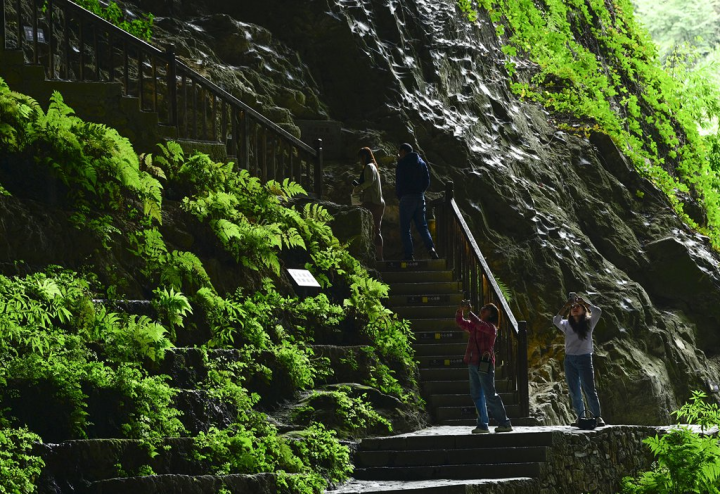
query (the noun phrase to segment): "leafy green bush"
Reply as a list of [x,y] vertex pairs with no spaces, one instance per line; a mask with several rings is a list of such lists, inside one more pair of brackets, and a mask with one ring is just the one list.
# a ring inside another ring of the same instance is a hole
[[42,441],[39,437],[25,429],[14,429],[0,428],[0,492],[29,494],[36,491],[35,481],[44,466],[44,462],[41,458],[31,454],[32,444]]
[[656,458],[653,469],[640,475],[637,479],[627,478],[623,479],[623,492],[636,494],[645,493],[661,494],[684,493],[717,493],[720,480],[720,449],[717,433],[706,435],[704,431],[709,428],[720,426],[720,411],[717,405],[705,402],[706,394],[695,390],[690,402],[682,406],[680,410],[674,412],[678,420],[686,419],[690,422],[701,425],[701,433],[697,433],[686,426],[680,425],[671,429],[667,434],[646,439],[644,443],[648,445]]
[[[521,97],[536,101],[555,112],[562,129],[587,135],[595,131],[607,134],[632,161],[639,173],[648,178],[665,193],[677,213],[690,226],[709,236],[715,248],[720,248],[720,197],[717,186],[719,181],[707,158],[707,149],[697,129],[697,123],[682,99],[683,82],[671,77],[660,65],[656,48],[643,28],[636,23],[630,0],[618,0],[610,3],[605,0],[546,0],[541,8],[531,0],[479,0],[476,5],[489,14],[499,36],[508,41],[502,51],[508,56],[507,67],[513,77],[512,90]],[[707,218],[689,217],[683,208],[688,195],[700,203]],[[514,59],[527,56],[534,64],[529,73],[517,74]],[[477,19],[478,12],[468,0],[461,0],[458,5],[469,18]]]

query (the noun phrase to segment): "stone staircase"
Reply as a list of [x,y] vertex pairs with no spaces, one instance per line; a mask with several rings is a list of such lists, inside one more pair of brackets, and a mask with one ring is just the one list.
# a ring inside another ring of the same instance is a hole
[[528,478],[540,476],[544,462],[546,462],[553,439],[552,433],[548,431],[518,431],[506,434],[473,435],[456,427],[440,427],[426,430],[424,434],[410,434],[401,436],[364,439],[356,458],[357,467],[354,477],[361,480],[394,480],[415,481],[439,479],[467,480],[484,479]]
[[[389,305],[397,314],[411,321],[416,340],[414,346],[420,369],[421,390],[435,424],[475,427],[476,412],[469,395],[469,381],[467,367],[463,360],[468,335],[455,324],[454,318],[456,309],[463,297],[460,282],[454,280],[454,273],[448,269],[444,259],[433,260],[403,261],[385,261],[377,264],[383,280],[391,287]],[[504,368],[500,365],[496,369],[496,385],[513,425],[535,425],[533,418],[521,417],[517,391],[511,391],[512,382],[506,378]]]
[[123,95],[123,85],[119,82],[102,82],[47,80],[44,65],[26,63],[24,52],[20,50],[5,49],[0,44],[0,75],[12,90],[26,94],[37,100],[42,107],[47,109],[49,99],[54,90],[60,92],[66,104],[74,110],[77,116],[87,121],[103,124],[115,129],[123,136],[129,139],[137,152],[155,152],[157,143],[175,140],[188,152],[195,150],[203,151],[217,161],[227,161],[225,144],[202,141],[179,140],[177,127],[160,124],[159,113],[141,110],[139,97]]
[[525,492],[538,492],[536,478],[541,476],[553,443],[553,433],[532,427],[537,422],[531,418],[521,416],[518,396],[501,365],[496,370],[496,385],[515,428],[515,432],[503,434],[473,435],[470,430],[476,424],[476,412],[469,394],[468,367],[462,361],[468,337],[454,322],[456,309],[463,297],[460,285],[444,259],[410,261],[386,261],[377,264],[382,278],[391,288],[389,306],[399,315],[410,320],[415,336],[414,348],[420,369],[421,390],[435,426],[415,433],[389,437],[366,438],[360,442],[355,459],[354,481],[340,488],[338,492],[363,494],[395,492],[426,494]]

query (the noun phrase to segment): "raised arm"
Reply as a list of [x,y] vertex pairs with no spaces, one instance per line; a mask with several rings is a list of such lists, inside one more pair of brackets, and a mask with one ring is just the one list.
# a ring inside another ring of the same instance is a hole
[[568,300],[561,308],[558,313],[554,316],[553,320],[553,324],[559,329],[563,330],[561,322],[567,315],[570,308],[574,302],[572,300]]

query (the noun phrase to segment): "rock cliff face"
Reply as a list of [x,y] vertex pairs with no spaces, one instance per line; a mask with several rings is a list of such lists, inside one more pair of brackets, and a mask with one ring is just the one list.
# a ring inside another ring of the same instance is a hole
[[328,194],[336,202],[347,202],[356,150],[363,144],[378,150],[388,205],[384,232],[391,246],[396,230],[397,202],[394,198],[393,158],[398,142],[409,141],[431,162],[433,181],[431,197],[437,197],[448,179],[455,183],[457,200],[496,276],[511,289],[517,318],[529,321],[532,411],[548,424],[572,419],[562,368],[563,340],[550,321],[570,290],[580,292],[604,310],[595,334],[596,370],[603,415],[611,423],[657,424],[671,421],[670,413],[687,399],[692,388],[713,392],[720,381],[720,303],[720,265],[706,239],[685,227],[672,211],[664,196],[638,173],[607,136],[597,134],[585,139],[557,130],[550,115],[536,105],[520,101],[509,91],[509,80],[495,30],[483,13],[475,26],[462,19],[452,0],[263,0],[187,2],[155,0],[141,5],[158,15],[158,37],[179,43],[182,56],[238,95],[292,128],[293,119],[332,119],[342,122],[342,150],[347,158],[329,165]]

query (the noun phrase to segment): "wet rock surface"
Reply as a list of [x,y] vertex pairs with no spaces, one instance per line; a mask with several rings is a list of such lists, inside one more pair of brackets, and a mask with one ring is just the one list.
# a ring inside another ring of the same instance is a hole
[[[399,142],[410,141],[429,162],[433,179],[428,198],[440,197],[445,181],[454,181],[456,199],[495,275],[512,290],[516,318],[529,321],[532,412],[548,425],[573,421],[562,370],[563,340],[550,321],[570,290],[580,292],[603,309],[603,317],[595,332],[597,381],[604,417],[612,423],[658,424],[671,422],[670,413],[688,398],[692,389],[711,390],[720,380],[717,331],[720,272],[718,257],[705,238],[687,228],[673,212],[666,198],[634,169],[608,137],[598,134],[583,138],[558,130],[545,110],[512,96],[502,53],[493,27],[484,16],[473,26],[460,17],[453,0],[313,0],[297,2],[251,0],[229,4],[218,0],[142,3],[157,15],[157,45],[172,41],[183,60],[255,108],[297,134],[293,119],[333,119],[342,122],[346,160],[326,163],[328,199],[347,205],[357,149],[365,144],[377,151],[387,204],[384,226],[387,258],[398,256],[397,201],[393,194],[395,152]],[[32,259],[29,253],[18,253],[12,224],[4,224],[6,259]],[[221,277],[222,259],[215,270],[211,261],[207,269]],[[13,208],[12,203],[4,200],[2,207]],[[81,260],[68,259],[68,267]]]

